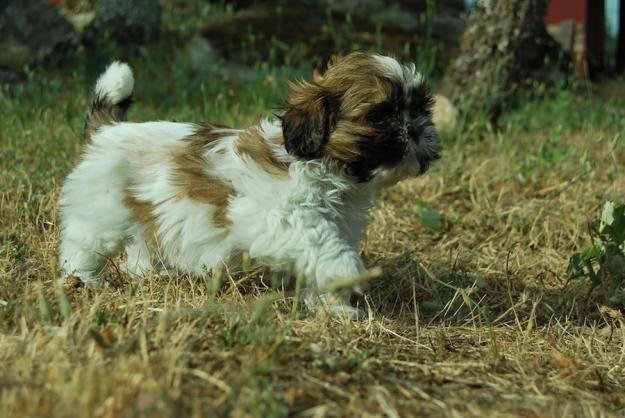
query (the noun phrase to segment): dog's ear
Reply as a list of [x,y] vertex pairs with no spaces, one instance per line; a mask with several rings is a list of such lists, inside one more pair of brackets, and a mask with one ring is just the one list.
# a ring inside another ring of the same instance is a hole
[[334,98],[320,86],[301,81],[290,84],[291,95],[287,102],[281,116],[283,137],[287,152],[301,159],[315,159],[323,156],[325,147],[334,128],[337,109]]
[[316,69],[314,69],[313,72],[313,81],[317,84],[321,84],[319,83],[323,82],[323,77],[320,72]]

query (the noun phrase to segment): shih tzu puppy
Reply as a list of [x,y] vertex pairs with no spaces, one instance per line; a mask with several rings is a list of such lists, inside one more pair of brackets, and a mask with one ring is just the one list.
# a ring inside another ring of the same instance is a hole
[[361,274],[366,270],[358,250],[367,222],[367,214],[375,191],[403,179],[423,174],[433,160],[439,158],[440,147],[431,116],[432,97],[424,80],[412,64],[404,65],[392,58],[358,51],[331,62],[323,75],[315,73],[313,82],[297,81],[290,83],[290,95],[276,120],[266,119],[246,129],[233,129],[205,123],[126,122],[134,81],[130,67],[114,61],[99,78],[85,119],[88,142],[78,166],[67,176],[60,201],[61,226],[60,261],[65,277],[76,276],[87,284],[96,283],[107,258],[125,249],[127,257],[122,269],[141,277],[160,263],[197,276],[240,262],[242,253],[248,253],[251,259],[274,270],[303,272],[308,290],[308,303],[327,307],[331,312],[358,313],[345,296],[329,296],[332,281]]

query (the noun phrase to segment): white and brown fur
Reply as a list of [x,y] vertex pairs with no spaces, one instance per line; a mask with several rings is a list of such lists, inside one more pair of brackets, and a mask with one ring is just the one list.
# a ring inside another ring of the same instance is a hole
[[[440,146],[430,117],[432,100],[422,76],[410,65],[402,65],[392,58],[366,53],[352,53],[330,64],[324,75],[316,74],[312,82],[299,81],[291,83],[291,94],[277,120],[266,119],[248,129],[232,129],[203,124],[162,122],[133,123],[125,121],[134,83],[130,67],[115,61],[98,80],[88,114],[86,132],[90,140],[77,167],[69,174],[62,190],[60,262],[66,276],[75,275],[88,284],[97,282],[106,258],[126,249],[125,271],[141,277],[160,263],[197,276],[234,262],[246,251],[257,262],[276,270],[295,269],[304,273],[310,288],[323,295],[333,280],[358,275],[366,269],[358,253],[374,191],[399,180],[424,173],[430,162],[439,157]],[[332,310],[354,312],[345,299],[325,298],[333,301]]]

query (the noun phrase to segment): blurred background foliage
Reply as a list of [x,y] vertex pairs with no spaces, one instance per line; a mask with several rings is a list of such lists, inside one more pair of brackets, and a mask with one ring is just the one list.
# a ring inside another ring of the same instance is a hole
[[99,57],[129,59],[137,56],[137,50],[158,50],[167,47],[180,65],[181,51],[195,73],[202,73],[216,66],[227,68],[232,72],[246,74],[255,67],[322,67],[331,56],[363,49],[374,50],[394,55],[404,60],[415,62],[421,71],[430,75],[441,74],[463,32],[467,14],[463,0],[430,1],[426,0],[385,1],[381,0],[298,0],[286,2],[277,0],[262,1],[138,0],[129,1],[111,0],[31,0],[17,1],[4,1],[4,10],[0,16],[0,47],[4,52],[0,57],[0,68],[5,74],[0,80],[4,84],[13,84],[22,79],[23,74],[43,64],[47,67],[67,66],[72,59],[87,57],[100,65]]
[[[448,105],[460,108],[449,111],[456,117],[484,120],[497,130],[501,114],[510,106],[516,106],[526,98],[551,93],[550,87],[564,88],[575,87],[583,78],[572,78],[574,57],[547,33],[543,20],[549,2],[545,0],[505,0],[496,2],[457,0],[221,0],[2,0],[0,6],[0,84],[11,91],[36,78],[47,79],[52,75],[94,78],[111,59],[126,60],[154,79],[168,78],[177,91],[175,96],[162,99],[162,80],[145,88],[157,88],[153,101],[181,106],[193,103],[192,97],[220,97],[231,92],[230,102],[246,106],[251,99],[260,107],[273,109],[278,105],[285,79],[296,77],[310,78],[313,68],[322,70],[326,62],[334,56],[364,49],[392,55],[403,61],[415,63],[418,70],[426,75],[436,90],[449,98]],[[612,0],[607,0],[608,34],[605,41],[608,62],[617,46]],[[213,107],[215,102],[202,105]]]

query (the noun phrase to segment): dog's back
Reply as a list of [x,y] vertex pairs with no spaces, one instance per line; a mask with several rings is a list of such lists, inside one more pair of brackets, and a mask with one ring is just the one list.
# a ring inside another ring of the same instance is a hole
[[[392,58],[361,52],[341,58],[312,82],[292,82],[291,94],[278,117],[244,129],[230,129],[204,124],[159,122],[137,123],[125,122],[134,83],[129,66],[114,62],[98,80],[87,115],[86,132],[89,139],[80,163],[68,177],[61,195],[61,240],[60,263],[66,276],[76,274],[85,282],[96,282],[105,261],[125,247],[127,259],[122,268],[140,277],[162,262],[188,273],[201,274],[234,262],[246,251],[253,259],[273,269],[301,271],[321,292],[327,292],[338,279],[358,276],[365,268],[357,250],[366,226],[366,213],[376,189],[425,172],[432,161],[440,157],[440,146],[431,118],[432,98],[424,79],[411,64],[402,65]],[[343,312],[356,313],[343,296],[335,301]]]

